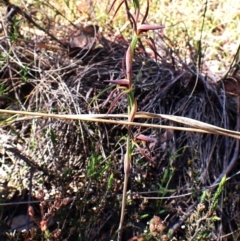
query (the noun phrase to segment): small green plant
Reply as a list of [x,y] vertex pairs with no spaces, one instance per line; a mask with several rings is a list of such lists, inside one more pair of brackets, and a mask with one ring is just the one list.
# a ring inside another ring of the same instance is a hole
[[21,20],[19,19],[15,16],[11,19],[11,29],[9,37],[12,44],[13,43],[19,38],[19,27],[21,23]]
[[214,227],[215,223],[221,220],[217,213],[217,207],[220,201],[221,195],[223,193],[226,181],[226,176],[224,176],[219,184],[217,189],[213,195],[209,190],[205,190],[202,194],[199,204],[198,204],[196,209],[189,217],[186,223],[186,236],[188,240],[212,240],[214,239],[213,235],[212,230]]
[[89,161],[88,162],[87,170],[87,174],[89,177],[96,178],[99,174],[100,173],[98,169],[97,168],[99,164],[100,164],[102,160],[102,156],[98,155],[95,153],[93,153],[90,157]]
[[22,82],[26,83],[28,81],[28,77],[29,71],[28,67],[23,65],[24,66],[20,66],[20,74]]
[[0,83],[0,95],[4,95],[6,92],[6,90],[3,83]]
[[[105,173],[110,167],[111,162],[107,160],[103,160],[103,157],[95,152],[93,152],[92,155],[91,155],[87,165],[87,173],[88,177],[92,178],[93,179],[98,180],[105,175]],[[113,180],[113,176],[111,175],[108,182],[108,188],[110,188]]]
[[107,186],[107,190],[110,190],[112,187],[114,176],[112,172],[110,176],[111,177],[109,177]]

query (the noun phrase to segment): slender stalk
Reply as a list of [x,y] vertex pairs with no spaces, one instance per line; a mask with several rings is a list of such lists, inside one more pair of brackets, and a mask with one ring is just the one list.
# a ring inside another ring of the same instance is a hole
[[126,192],[127,194],[127,189],[129,174],[125,173],[124,176],[124,183],[123,192],[124,196],[123,194],[122,198],[121,215],[119,224],[118,233],[118,241],[121,241],[122,239],[122,232],[124,220],[125,214],[125,210],[127,197]]
[[130,126],[128,130],[127,145],[127,151],[124,160],[124,179],[123,194],[122,199],[121,214],[118,231],[118,239],[116,240],[121,241],[122,239],[122,232],[124,220],[125,214],[125,210],[127,198],[127,189],[129,176],[130,174],[131,158],[130,135]]

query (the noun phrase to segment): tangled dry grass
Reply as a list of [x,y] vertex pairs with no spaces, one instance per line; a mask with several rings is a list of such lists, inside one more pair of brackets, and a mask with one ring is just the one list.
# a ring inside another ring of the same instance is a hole
[[[123,172],[123,142],[126,132],[124,127],[69,120],[12,117],[6,114],[1,116],[1,203],[9,204],[1,208],[1,234],[11,240],[41,240],[109,240],[115,238],[119,219]],[[209,240],[237,240],[239,235],[239,180],[238,169],[239,141],[229,137],[188,132],[172,131],[159,131],[149,128],[141,131],[155,137],[159,141],[145,151],[150,152],[154,161],[150,162],[138,151],[134,152],[128,204],[126,210],[126,226],[124,230],[124,240],[134,240],[134,236],[147,240],[154,239],[170,240],[169,232],[172,232],[177,240],[194,240],[194,238]],[[72,50],[65,34],[57,36],[58,42],[54,41],[49,35],[39,36],[24,32],[24,36],[32,36],[27,39],[21,35],[21,26],[14,32],[10,32],[12,21],[4,25],[4,32],[0,40],[1,55],[0,88],[1,94],[0,108],[5,109],[64,114],[106,113],[111,103],[106,101],[111,90],[105,80],[123,78],[122,62],[128,43],[123,37],[108,39],[104,33],[99,33],[94,44],[88,49],[79,48]],[[228,75],[216,80],[213,76],[196,68],[195,62],[187,63],[171,48],[170,42],[161,35],[156,37],[155,41],[159,54],[156,60],[140,44],[133,63],[135,94],[138,100],[138,110],[154,113],[177,115],[187,117],[228,129],[239,131],[239,104],[238,89],[239,73],[237,67],[232,68]],[[28,214],[35,227],[23,233],[13,233],[12,221],[14,217]],[[215,210],[210,209],[216,188],[212,186],[220,181],[224,173],[231,176],[218,199],[219,204]],[[180,125],[162,119],[139,120],[137,121],[158,124]],[[121,99],[111,112],[124,113],[126,103]],[[161,217],[154,217],[150,227],[151,237],[142,235],[147,223],[155,214]],[[200,198],[204,190],[210,190],[207,197],[202,205]],[[15,33],[17,38],[10,41]],[[42,40],[39,42],[33,41],[34,38]],[[211,221],[217,216],[219,220]]]

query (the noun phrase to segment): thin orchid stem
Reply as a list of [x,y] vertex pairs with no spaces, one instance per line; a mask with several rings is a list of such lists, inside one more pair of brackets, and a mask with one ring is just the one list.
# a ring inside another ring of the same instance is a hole
[[[129,176],[130,174],[131,158],[130,135],[131,134],[129,132],[127,139],[127,151],[124,160],[124,177],[123,194],[122,199],[121,214],[118,231],[118,241],[121,241],[122,239],[122,232],[124,220],[125,214],[125,210],[127,198],[127,189]],[[130,132],[130,130],[128,131]]]

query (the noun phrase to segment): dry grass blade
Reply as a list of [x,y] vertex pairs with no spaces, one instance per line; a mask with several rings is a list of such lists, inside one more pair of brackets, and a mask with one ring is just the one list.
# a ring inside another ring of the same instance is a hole
[[127,118],[128,114],[89,114],[67,115],[51,114],[43,113],[37,112],[39,113],[21,111],[3,110],[0,109],[0,113],[16,114],[21,115],[25,115],[35,117],[54,118],[58,119],[75,120],[89,121],[115,124],[122,125],[126,125],[155,128],[160,128],[176,130],[195,132],[224,135],[238,139],[240,139],[240,133],[238,132],[225,129],[199,121],[190,118],[177,116],[167,115],[154,114],[142,112],[136,113],[135,118],[141,118],[145,119],[156,118],[160,118],[169,120],[183,124],[193,127],[192,129],[188,128],[180,127],[168,126],[149,124],[144,124],[136,122],[123,121],[115,120],[108,120],[111,118]]

